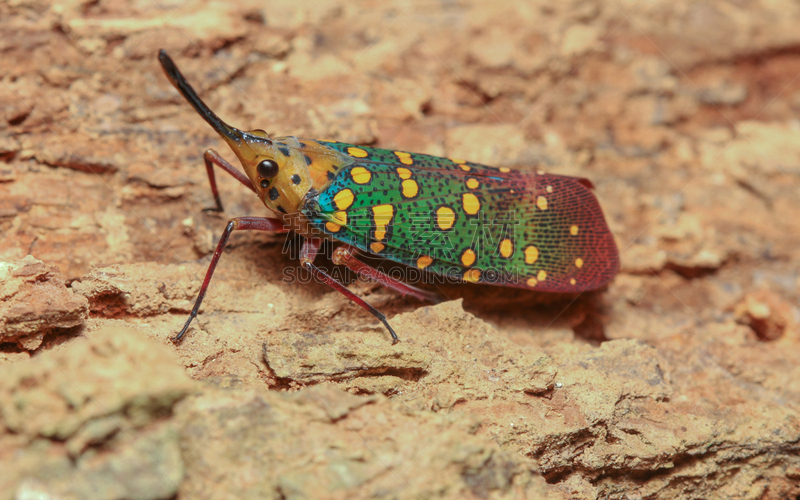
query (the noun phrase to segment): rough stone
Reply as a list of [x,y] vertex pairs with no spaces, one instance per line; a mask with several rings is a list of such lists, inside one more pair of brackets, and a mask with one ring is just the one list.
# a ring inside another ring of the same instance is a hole
[[27,350],[35,350],[42,344],[45,335],[74,328],[83,324],[88,314],[88,302],[84,297],[75,294],[66,286],[64,277],[55,266],[49,266],[29,255],[23,259],[4,262],[0,260],[0,342],[14,342],[21,348]]
[[0,498],[29,498],[34,497],[111,499],[126,498],[159,499],[173,497],[184,474],[183,463],[178,444],[178,433],[170,417],[176,403],[196,389],[196,385],[187,377],[168,348],[143,338],[138,331],[122,328],[109,328],[73,342],[67,349],[57,353],[44,353],[30,360],[8,366],[0,380],[0,461]]
[[178,418],[183,428],[182,448],[185,452],[187,477],[179,494],[194,498],[210,498],[227,495],[239,498],[377,498],[387,496],[394,498],[498,498],[530,499],[547,498],[544,481],[533,473],[531,461],[502,450],[488,438],[477,436],[475,423],[462,415],[442,415],[427,411],[409,412],[381,396],[358,397],[326,385],[317,386],[288,394],[261,392],[197,397],[183,407]]

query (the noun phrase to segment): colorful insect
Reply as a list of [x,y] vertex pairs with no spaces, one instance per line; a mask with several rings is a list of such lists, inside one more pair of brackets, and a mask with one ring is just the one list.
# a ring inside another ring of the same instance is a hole
[[399,339],[383,314],[312,263],[324,239],[345,243],[334,251],[332,260],[406,295],[430,301],[435,295],[393,278],[357,259],[356,254],[360,251],[455,280],[472,283],[486,283],[551,292],[579,292],[602,288],[619,270],[618,251],[588,179],[541,173],[531,174],[496,168],[457,159],[292,137],[270,138],[263,130],[242,131],[224,123],[200,99],[163,49],[158,57],[170,81],[203,118],[223,137],[241,162],[245,175],[212,150],[205,151],[204,159],[217,211],[223,211],[212,166],[220,167],[254,192],[277,217],[238,217],[230,220],[220,239],[190,316],[174,341],[180,341],[197,314],[215,268],[232,230],[253,230],[283,232],[293,230],[306,237],[300,253],[300,263],[316,277],[376,316],[389,330],[394,343]]

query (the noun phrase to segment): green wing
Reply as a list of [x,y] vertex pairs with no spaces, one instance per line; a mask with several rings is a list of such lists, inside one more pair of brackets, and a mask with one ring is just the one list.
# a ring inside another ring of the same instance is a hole
[[585,179],[547,174],[523,174],[458,160],[343,144],[321,142],[353,157],[355,162],[340,170],[323,190],[310,196],[301,211],[320,231],[369,253],[456,280],[533,288],[544,291],[567,292],[595,289],[606,285],[619,269],[617,249],[598,203]]

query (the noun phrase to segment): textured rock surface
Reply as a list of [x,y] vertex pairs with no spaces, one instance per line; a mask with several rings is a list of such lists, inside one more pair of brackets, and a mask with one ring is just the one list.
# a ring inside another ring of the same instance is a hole
[[171,416],[174,404],[197,387],[183,372],[169,348],[147,340],[138,331],[122,328],[108,328],[72,342],[60,350],[45,352],[31,360],[6,366],[0,382],[0,463],[0,498],[169,498],[176,493],[184,472],[177,433]]
[[[0,495],[4,498],[218,498],[217,480],[240,497],[395,498],[793,498],[800,495],[800,136],[796,122],[800,107],[800,6],[790,0],[723,2],[667,1],[346,2],[287,1],[48,2],[0,2],[0,423]],[[574,297],[479,286],[437,286],[446,302],[430,307],[364,282],[349,285],[387,315],[403,341],[393,347],[381,325],[361,309],[297,271],[297,240],[263,234],[234,234],[196,321],[179,348],[168,342],[185,320],[218,237],[230,216],[266,214],[262,204],[228,176],[217,176],[226,211],[221,215],[201,211],[212,203],[201,153],[211,146],[232,160],[224,145],[168,84],[154,56],[158,48],[167,48],[202,96],[221,117],[240,127],[453,156],[524,170],[540,169],[591,178],[620,248],[623,271],[606,291]]]
[[55,266],[49,266],[29,255],[24,259],[7,262],[0,261],[0,343],[13,342],[23,349],[32,350],[39,347],[47,334],[71,329],[83,324],[88,314],[88,301],[65,286],[64,278]]
[[531,461],[515,453],[504,451],[490,439],[474,435],[478,424],[462,414],[443,415],[425,411],[411,411],[382,397],[358,397],[327,386],[317,386],[298,392],[285,394],[262,392],[226,395],[206,395],[192,400],[179,417],[184,424],[182,443],[188,475],[180,494],[187,497],[284,498],[519,498],[534,499],[547,497],[544,479],[533,474]]

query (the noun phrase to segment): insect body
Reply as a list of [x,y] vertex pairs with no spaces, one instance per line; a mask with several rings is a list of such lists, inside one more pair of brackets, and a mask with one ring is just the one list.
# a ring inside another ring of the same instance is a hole
[[[486,283],[553,292],[580,292],[604,287],[619,270],[618,251],[588,180],[560,175],[519,173],[456,159],[293,137],[270,138],[261,130],[245,132],[223,123],[198,97],[163,50],[158,56],[170,81],[231,147],[245,171],[245,176],[210,149],[204,155],[217,210],[222,210],[213,172],[213,165],[219,166],[256,193],[268,208],[281,216],[306,239],[301,252],[301,263],[320,279],[372,313],[385,325],[396,342],[396,335],[383,315],[312,263],[323,239],[337,240],[346,244],[335,251],[333,260],[405,294],[425,300],[432,298],[431,294],[390,277],[355,258],[358,250],[462,282]],[[191,315],[176,340],[180,339],[197,313],[219,257],[232,230],[288,231],[281,218],[242,217],[231,219],[217,247]]]

